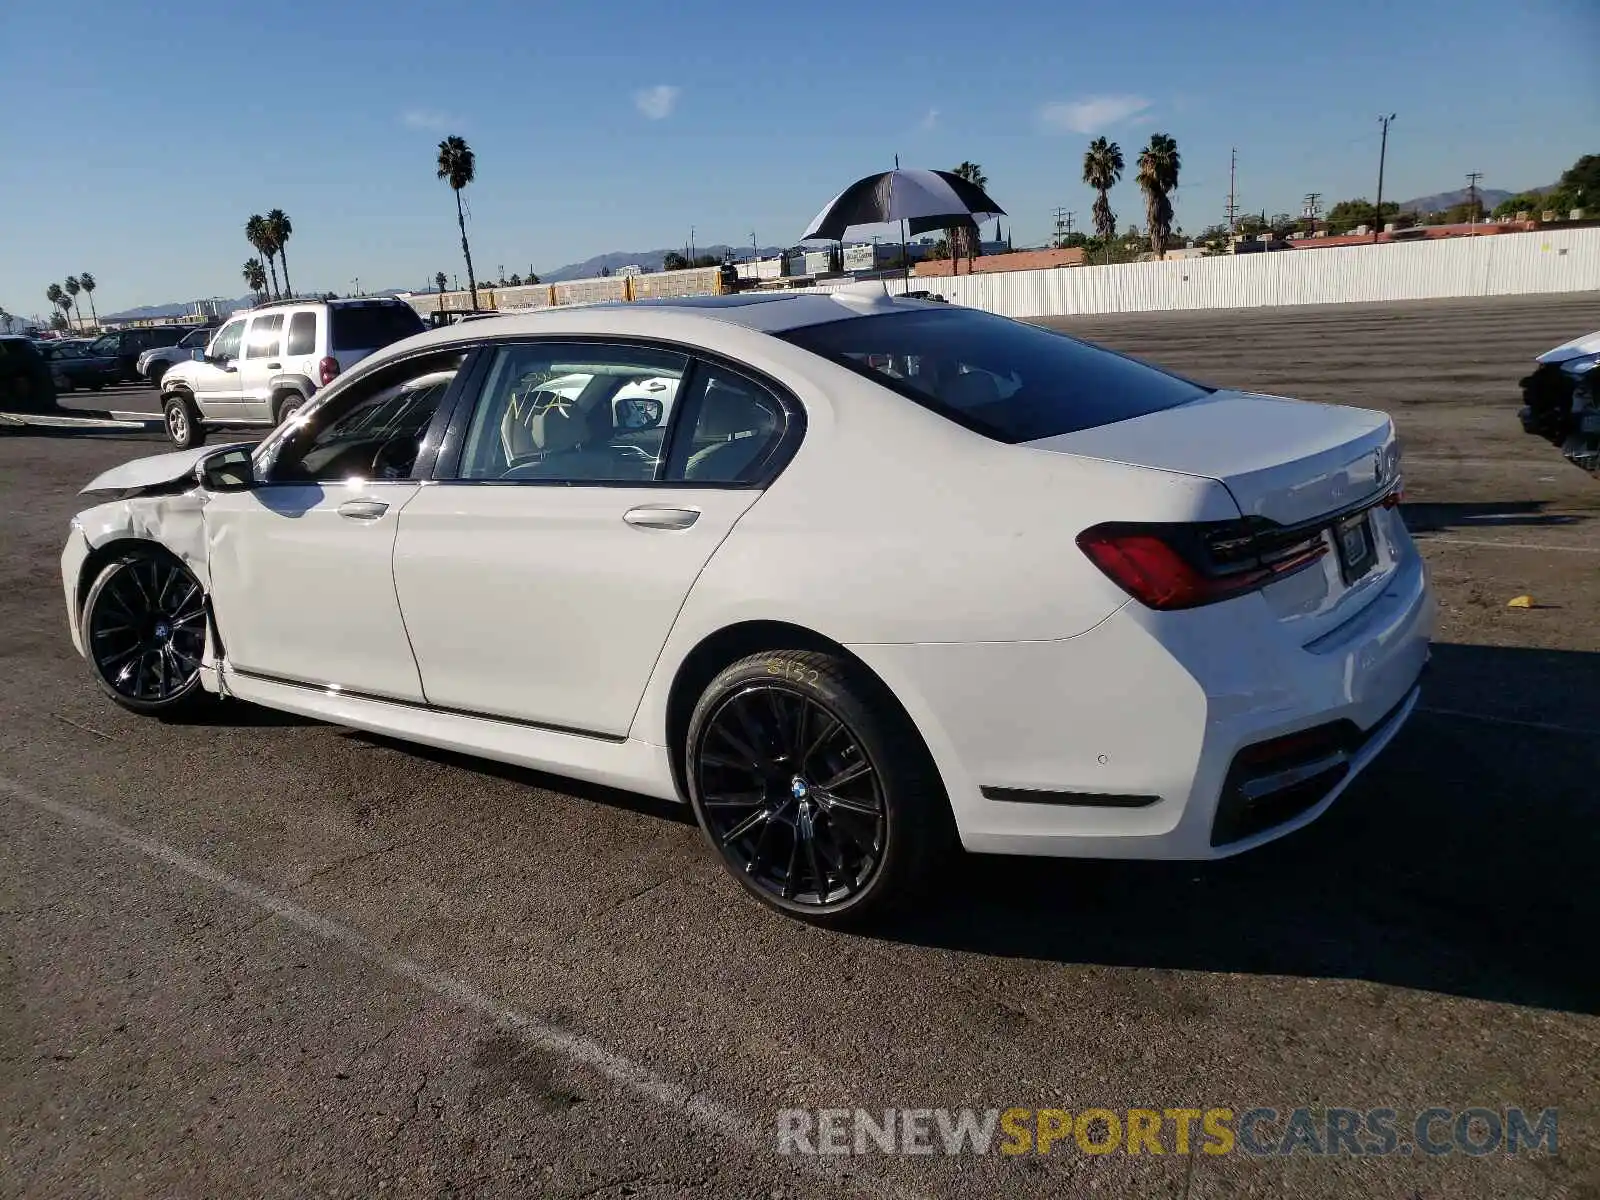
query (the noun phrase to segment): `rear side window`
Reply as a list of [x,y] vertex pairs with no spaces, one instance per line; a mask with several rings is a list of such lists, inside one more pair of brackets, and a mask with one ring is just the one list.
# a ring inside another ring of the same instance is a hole
[[282,340],[283,314],[278,314],[255,318],[250,327],[246,357],[250,359],[270,357],[279,355]]
[[854,369],[978,433],[1006,443],[1026,442],[1118,422],[1183,404],[1208,393],[1207,388],[1132,359],[1046,329],[975,310],[960,308],[912,311],[848,319],[791,330],[781,336],[792,343]]
[[420,317],[408,304],[385,304],[381,305],[339,305],[330,307],[330,350],[335,351],[372,351],[423,331],[425,327]]
[[314,354],[317,316],[315,312],[307,311],[292,314],[289,324],[285,354],[291,356],[309,355]]

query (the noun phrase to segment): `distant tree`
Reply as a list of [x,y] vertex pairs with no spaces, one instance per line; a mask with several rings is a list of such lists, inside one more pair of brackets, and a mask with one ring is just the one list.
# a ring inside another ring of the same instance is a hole
[[461,191],[475,180],[475,153],[460,136],[452,135],[437,144],[436,177],[447,182],[455,196],[462,249],[467,269],[471,307],[476,310],[478,306],[477,286],[465,227]]
[[1285,241],[1291,233],[1295,232],[1299,224],[1297,219],[1286,213],[1280,213],[1272,215],[1267,224],[1274,238]]
[[1164,256],[1174,213],[1170,194],[1177,189],[1181,160],[1175,139],[1164,133],[1154,133],[1139,157],[1137,179],[1146,199],[1146,211],[1151,250],[1159,257]]
[[[962,257],[967,258],[969,274],[972,262],[980,250],[979,239],[973,235],[973,231],[968,225],[953,225],[946,228],[946,235],[952,254],[955,270],[959,270],[959,262]],[[966,160],[953,169],[952,173],[980,188],[987,188],[988,180],[980,165]]]
[[47,298],[55,308],[61,309],[63,320],[67,320],[72,308],[72,299],[63,289],[60,284],[52,283],[47,289],[46,294]]
[[446,290],[447,276],[443,271],[437,271],[434,277],[434,283],[441,298]]
[[1091,142],[1085,154],[1082,174],[1083,182],[1098,193],[1092,212],[1095,230],[1109,257],[1109,248],[1115,234],[1115,215],[1109,203],[1108,192],[1121,179],[1124,168],[1124,160],[1119,144],[1100,137]]
[[510,278],[510,286],[515,287],[522,286],[522,280],[520,274],[513,274]]
[[51,330],[64,331],[69,330],[69,323],[65,315],[62,311],[57,310],[52,312],[49,322]]
[[664,255],[662,267],[663,271],[675,271],[689,268],[691,264],[686,256],[676,251],[669,251]]
[[64,282],[64,289],[71,301],[76,328],[82,329],[81,315],[77,303],[77,297],[81,291],[80,281],[74,276],[68,275]]
[[259,214],[252,214],[247,220],[245,228],[246,239],[263,261],[270,275],[272,295],[274,299],[281,298],[274,264],[276,249],[264,217]]
[[290,219],[283,210],[274,208],[264,218],[265,226],[272,245],[276,252],[283,269],[283,289],[286,296],[293,296],[287,264],[285,246],[294,231]]
[[608,265],[601,268],[599,273],[601,277],[610,277],[612,274],[612,270]]
[[[1363,197],[1337,202],[1328,212],[1323,223],[1330,233],[1339,234],[1347,233],[1362,225],[1372,228],[1379,224],[1379,220],[1370,201]],[[1399,216],[1398,202],[1384,201],[1382,208],[1382,223],[1388,223]]]
[[257,303],[261,302],[265,295],[267,284],[267,274],[259,258],[251,257],[244,262],[240,273],[255,296]]
[[90,302],[92,323],[98,329],[98,318],[93,299],[93,294],[97,287],[97,282],[90,272],[81,272],[78,277],[78,281],[83,292]]
[[3,326],[4,330],[9,333],[12,327],[14,319],[11,314],[2,307],[0,307],[0,326]]
[[328,301],[336,300],[339,298],[335,292],[329,290],[322,298],[323,300]]
[[536,285],[540,283],[539,277],[534,273],[530,269],[530,273],[526,276],[524,281],[525,285],[530,286]]

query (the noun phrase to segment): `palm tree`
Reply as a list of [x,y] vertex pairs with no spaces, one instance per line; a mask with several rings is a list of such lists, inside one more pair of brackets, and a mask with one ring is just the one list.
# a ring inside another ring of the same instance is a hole
[[1093,206],[1092,213],[1097,234],[1106,248],[1106,261],[1109,262],[1110,243],[1116,232],[1116,217],[1109,203],[1108,192],[1121,179],[1124,168],[1124,159],[1119,145],[1102,136],[1091,142],[1085,154],[1082,177],[1084,183],[1098,192],[1098,197]]
[[244,261],[241,273],[248,286],[255,294],[258,304],[267,288],[267,274],[259,258],[252,257]]
[[293,232],[293,228],[289,218],[283,210],[274,208],[265,216],[265,222],[283,269],[283,281],[285,296],[293,296],[287,264],[285,246]]
[[[947,234],[954,273],[958,273],[960,258],[964,256],[968,261],[968,273],[972,271],[972,260],[976,257],[977,239],[967,225],[947,227]],[[988,181],[980,166],[970,161],[963,161],[951,173],[981,188],[986,188]]]
[[9,333],[14,320],[11,314],[2,307],[0,307],[0,325],[4,326],[5,331]]
[[247,240],[264,260],[271,277],[273,298],[279,298],[279,293],[273,256],[275,251],[265,219],[260,214],[254,214],[246,221],[245,234]]
[[93,293],[97,286],[97,282],[89,272],[82,272],[78,277],[79,284],[91,305],[92,322],[98,329],[98,318],[93,299]]
[[478,306],[476,283],[464,221],[461,190],[475,180],[475,155],[463,138],[452,134],[437,145],[436,177],[448,182],[455,194],[462,248],[468,275],[471,308],[476,310]]
[[65,279],[64,286],[65,292],[69,297],[76,326],[81,330],[81,314],[78,310],[76,298],[81,290],[79,279],[70,275]]
[[1145,195],[1147,220],[1152,253],[1164,258],[1166,240],[1170,234],[1173,215],[1170,193],[1176,190],[1181,162],[1175,140],[1165,133],[1154,133],[1138,160],[1138,182]]
[[59,283],[53,283],[46,289],[46,296],[53,307],[60,309],[65,313],[70,312],[71,306],[71,300]]

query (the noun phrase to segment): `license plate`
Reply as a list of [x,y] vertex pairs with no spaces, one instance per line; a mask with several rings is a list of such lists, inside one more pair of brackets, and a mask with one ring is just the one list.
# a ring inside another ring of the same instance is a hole
[[1335,528],[1334,534],[1343,578],[1347,585],[1356,582],[1373,568],[1375,561],[1375,550],[1367,516],[1363,514],[1342,523]]

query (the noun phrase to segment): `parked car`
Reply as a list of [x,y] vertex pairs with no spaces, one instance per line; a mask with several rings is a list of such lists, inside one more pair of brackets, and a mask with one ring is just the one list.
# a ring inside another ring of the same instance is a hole
[[192,361],[194,350],[203,350],[217,329],[211,327],[202,327],[189,330],[177,343],[150,348],[141,353],[135,364],[136,374],[158,388],[166,372],[174,364],[184,361]]
[[132,328],[107,333],[94,340],[87,349],[86,356],[102,361],[105,382],[114,383],[138,380],[137,363],[142,352],[153,348],[174,345],[191,331],[189,326],[170,325]]
[[178,447],[187,448],[202,444],[209,429],[219,427],[273,427],[293,416],[318,390],[377,350],[426,330],[418,312],[400,300],[376,298],[326,301],[299,300],[268,303],[233,317],[218,330],[205,349],[193,351],[192,361],[173,364],[160,381],[167,434]]
[[[164,717],[226,697],[687,803],[731,877],[772,907],[824,924],[863,920],[944,880],[938,864],[955,839],[976,852],[1208,860],[1251,849],[1312,822],[1392,738],[1416,706],[1434,615],[1424,564],[1401,519],[1396,430],[1386,414],[1211,388],[1063,335],[962,306],[843,294],[759,294],[600,306],[461,324],[395,344],[342,375],[258,445],[171,453],[113,468],[88,485],[111,500],[78,515],[61,558],[71,637],[106,694],[132,711]],[[655,419],[617,421],[616,395],[630,387]]]
[[48,364],[58,393],[69,393],[80,387],[98,391],[106,385],[113,360],[92,357],[85,352],[89,343],[85,340],[60,340],[39,344],[39,351]]
[[24,336],[0,334],[0,412],[37,413],[56,408],[57,393],[49,365],[33,341]]
[[1564,456],[1575,465],[1600,477],[1600,331],[1573,339],[1537,357],[1535,370],[1519,381],[1524,400],[1519,415],[1524,432],[1541,437],[1560,448]]

